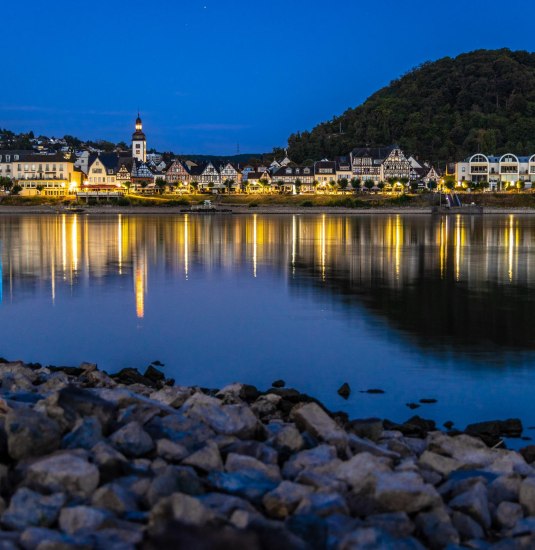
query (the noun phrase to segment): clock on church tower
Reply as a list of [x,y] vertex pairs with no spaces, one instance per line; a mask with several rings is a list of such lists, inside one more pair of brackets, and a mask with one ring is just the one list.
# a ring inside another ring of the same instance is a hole
[[136,120],[135,131],[132,137],[132,156],[138,160],[146,163],[146,155],[147,151],[146,144],[146,137],[142,129],[142,121],[138,112],[138,116]]

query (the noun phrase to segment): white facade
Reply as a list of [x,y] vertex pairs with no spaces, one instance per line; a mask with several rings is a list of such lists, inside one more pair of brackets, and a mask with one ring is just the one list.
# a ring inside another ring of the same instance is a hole
[[526,188],[531,188],[535,180],[535,155],[527,156],[518,156],[512,153],[507,153],[500,156],[485,155],[478,152],[465,160],[456,164],[456,180],[460,186],[465,182],[469,186],[471,182],[480,183],[487,183],[490,189],[503,189],[516,185],[519,181]]

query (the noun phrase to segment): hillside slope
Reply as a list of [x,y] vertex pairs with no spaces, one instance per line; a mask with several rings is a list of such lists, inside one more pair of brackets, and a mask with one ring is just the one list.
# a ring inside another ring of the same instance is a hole
[[288,141],[290,158],[298,162],[307,160],[346,154],[355,146],[375,146],[398,143],[406,150],[432,162],[438,162],[458,160],[473,152],[481,151],[491,153],[511,151],[520,154],[533,154],[535,150],[535,52],[500,50],[480,50],[423,64],[374,94],[357,108],[351,109],[331,121],[320,124],[311,131],[291,135]]

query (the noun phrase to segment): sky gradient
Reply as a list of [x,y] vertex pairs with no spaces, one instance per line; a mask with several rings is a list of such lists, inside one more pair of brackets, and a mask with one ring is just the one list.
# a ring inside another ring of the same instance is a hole
[[241,153],[268,152],[275,146],[284,146],[290,133],[309,128],[363,102],[369,95],[422,62],[481,48],[535,49],[531,24],[532,0],[511,0],[506,4],[492,0],[454,0],[446,2],[378,0],[374,2],[357,0],[275,0],[261,3],[242,0],[156,0],[152,2],[103,0],[82,3],[60,0],[48,2],[26,0],[22,15],[18,3],[2,5],[3,32],[3,58],[10,61],[0,72],[0,126],[17,132],[33,130],[37,134],[60,136],[68,134],[87,139],[130,140],[138,107],[141,112],[149,146],[182,154],[236,154],[238,142]]

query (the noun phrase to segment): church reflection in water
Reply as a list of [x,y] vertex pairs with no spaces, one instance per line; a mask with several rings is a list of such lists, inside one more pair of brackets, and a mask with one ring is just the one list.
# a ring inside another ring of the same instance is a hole
[[286,279],[291,292],[321,295],[337,301],[350,316],[352,308],[363,307],[424,347],[455,349],[459,351],[499,345],[510,349],[531,350],[535,347],[535,220],[528,216],[438,216],[365,215],[355,216],[321,215],[246,215],[242,216],[176,215],[126,215],[94,216],[65,214],[45,216],[4,216],[0,218],[1,272],[0,298],[4,301],[14,301],[32,293],[47,293],[53,304],[59,287],[86,288],[99,285],[132,284],[132,314],[143,319],[152,276],[156,271],[188,282],[208,272],[213,277],[238,271],[259,279],[268,275]]

